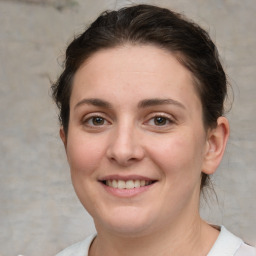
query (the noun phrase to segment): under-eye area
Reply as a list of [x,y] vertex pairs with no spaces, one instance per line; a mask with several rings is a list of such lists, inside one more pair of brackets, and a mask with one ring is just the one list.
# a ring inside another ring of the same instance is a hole
[[106,180],[100,181],[105,185],[113,188],[124,189],[130,189],[137,188],[141,187],[148,186],[156,182],[156,180],[126,180],[128,181],[122,180],[118,180],[112,179],[114,180]]

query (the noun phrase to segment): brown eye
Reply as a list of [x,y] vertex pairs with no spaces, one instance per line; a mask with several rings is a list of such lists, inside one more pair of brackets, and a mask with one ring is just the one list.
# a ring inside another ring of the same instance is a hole
[[88,118],[83,121],[83,125],[85,125],[85,126],[93,128],[94,127],[99,127],[103,126],[102,127],[109,124],[109,122],[104,118],[100,116],[95,115],[95,116],[88,117]]
[[104,125],[105,121],[105,119],[101,117],[92,117],[91,120],[92,124],[96,126],[103,125]]
[[152,127],[159,128],[159,129],[162,128],[166,128],[166,129],[170,127],[170,126],[175,123],[174,122],[171,118],[172,117],[161,115],[163,114],[156,115],[149,119],[146,123],[148,125],[152,128]]
[[154,118],[154,124],[158,126],[161,126],[166,125],[168,120],[167,119],[167,118],[159,116],[158,116]]

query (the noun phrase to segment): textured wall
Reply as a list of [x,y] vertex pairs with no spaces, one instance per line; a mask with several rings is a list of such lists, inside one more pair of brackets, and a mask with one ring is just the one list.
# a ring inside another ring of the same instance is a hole
[[[1,157],[0,168],[0,256],[11,256],[20,254],[41,256],[52,255],[69,244],[82,239],[94,230],[91,218],[83,209],[75,195],[70,181],[68,168],[63,148],[58,137],[58,127],[56,110],[49,96],[50,79],[55,80],[59,71],[63,52],[68,41],[103,10],[116,8],[130,3],[130,1],[94,0],[55,0],[41,1],[37,0],[11,1],[0,1],[0,103],[1,113],[0,136],[1,145],[0,150]],[[228,115],[231,123],[231,137],[223,163],[214,177],[215,186],[219,201],[218,203],[210,198],[207,203],[202,202],[202,215],[212,222],[224,225],[236,234],[256,245],[256,172],[255,168],[256,162],[256,85],[256,41],[255,26],[256,1],[247,0],[210,0],[206,1],[198,0],[164,0],[154,1],[144,1],[144,2],[162,5],[184,13],[209,30],[221,53],[224,65],[234,89],[235,101],[232,110]],[[138,3],[143,1],[132,1]]]

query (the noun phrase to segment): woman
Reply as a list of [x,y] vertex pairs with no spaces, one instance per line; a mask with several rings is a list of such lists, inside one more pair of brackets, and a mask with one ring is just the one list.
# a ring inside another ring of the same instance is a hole
[[60,135],[65,147],[73,184],[79,199],[94,220],[97,234],[64,250],[58,256],[74,255],[78,256],[153,255],[219,255],[256,255],[254,249],[222,227],[215,227],[202,220],[199,214],[199,200],[202,189],[207,185],[210,175],[216,171],[224,152],[229,133],[228,121],[223,115],[227,86],[226,76],[220,63],[216,47],[203,29],[178,14],[165,9],[147,5],[139,5],[116,11],[103,13],[89,28],[69,45],[66,52],[65,69],[53,88],[53,96],[60,110]]

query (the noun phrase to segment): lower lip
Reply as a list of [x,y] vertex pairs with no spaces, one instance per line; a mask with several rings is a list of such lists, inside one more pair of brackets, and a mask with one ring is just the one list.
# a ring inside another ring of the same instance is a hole
[[118,197],[122,197],[126,198],[135,196],[144,192],[148,191],[155,183],[153,183],[149,185],[136,188],[130,189],[120,189],[111,187],[106,185],[102,183],[101,183],[106,191],[111,194]]

